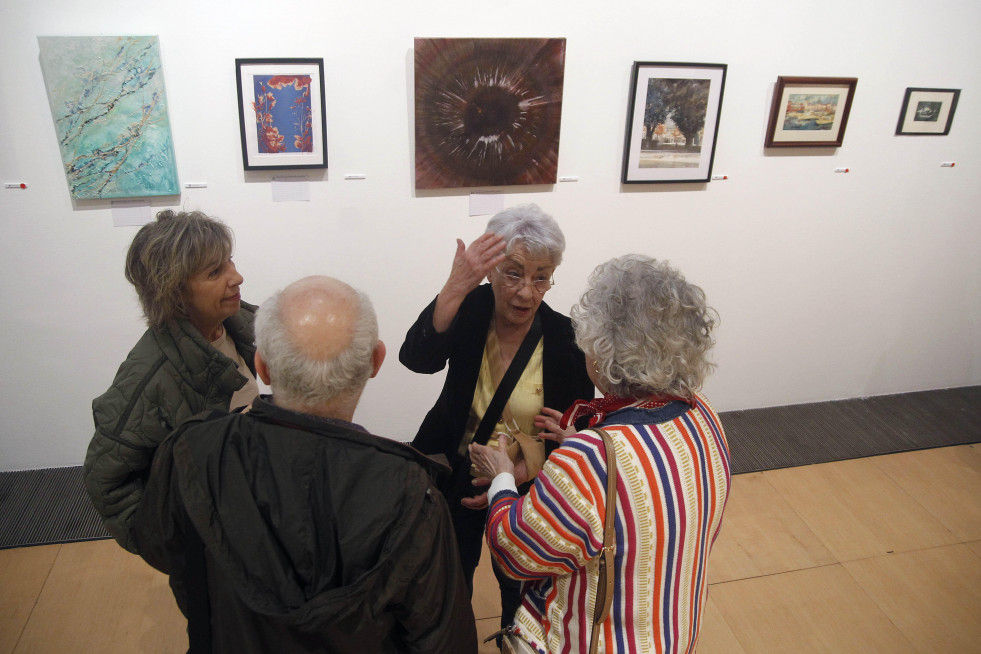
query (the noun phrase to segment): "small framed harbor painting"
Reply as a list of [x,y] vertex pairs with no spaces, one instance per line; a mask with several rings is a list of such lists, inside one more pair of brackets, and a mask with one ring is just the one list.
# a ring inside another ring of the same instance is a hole
[[324,96],[323,59],[236,59],[238,99],[244,170],[307,169],[327,167],[326,121]]
[[842,144],[858,78],[837,77],[793,77],[779,76],[775,85],[765,143],[766,147],[836,147]]
[[727,68],[726,64],[634,62],[628,110],[622,176],[623,184],[689,182],[708,182],[711,177]]
[[913,88],[907,87],[896,131],[896,135],[948,135],[961,90],[959,89]]

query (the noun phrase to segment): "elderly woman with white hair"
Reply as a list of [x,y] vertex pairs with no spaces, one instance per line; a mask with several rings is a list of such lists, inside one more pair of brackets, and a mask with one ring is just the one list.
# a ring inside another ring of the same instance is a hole
[[[508,574],[525,581],[521,606],[507,638],[519,652],[589,652],[594,637],[605,653],[694,652],[708,586],[706,563],[720,527],[730,482],[728,447],[717,415],[698,391],[712,365],[705,356],[713,344],[714,311],[706,307],[704,293],[667,264],[642,255],[627,255],[600,265],[590,277],[588,288],[571,314],[577,338],[590,363],[590,375],[604,397],[574,405],[562,418],[563,429],[580,419],[608,433],[615,458],[616,480],[614,530],[607,531],[608,450],[601,435],[592,429],[569,434],[548,459],[527,496],[516,494],[511,461],[501,450],[472,444],[471,456],[477,468],[493,478],[486,534],[493,556]],[[604,577],[612,582],[610,611],[594,625],[597,593]],[[604,537],[608,532],[616,550],[610,568],[605,568]]]
[[[553,424],[574,401],[595,396],[582,351],[576,346],[570,320],[550,308],[542,299],[554,283],[553,272],[561,262],[566,242],[556,221],[534,204],[513,207],[491,217],[485,233],[467,247],[458,239],[451,272],[439,295],[422,312],[408,332],[398,358],[413,372],[432,374],[449,367],[440,396],[419,429],[412,445],[426,454],[445,454],[455,473],[440,486],[449,503],[465,575],[471,590],[473,574],[479,561],[486,510],[486,495],[476,488],[467,449],[471,442],[510,445],[511,456],[519,463],[518,485],[531,479],[544,461],[546,448],[540,433],[547,419]],[[509,624],[520,598],[519,585],[496,570],[502,593],[502,624]]]

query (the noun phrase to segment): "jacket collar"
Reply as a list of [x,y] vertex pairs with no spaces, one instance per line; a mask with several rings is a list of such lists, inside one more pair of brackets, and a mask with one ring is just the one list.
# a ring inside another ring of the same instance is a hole
[[274,404],[272,395],[263,395],[254,400],[248,415],[264,422],[301,430],[333,438],[341,439],[419,463],[432,474],[447,474],[451,471],[449,465],[443,461],[444,457],[429,457],[407,444],[372,434],[359,425],[342,420],[321,417],[301,413],[280,407]]
[[[207,394],[230,394],[244,386],[247,379],[237,372],[237,367],[230,359],[213,347],[187,319],[179,319],[173,323],[151,328],[156,343],[175,369],[188,377],[187,382],[198,388],[203,380],[208,384]],[[243,305],[243,309],[223,323],[249,367],[254,369],[254,357],[255,347],[251,316],[245,316],[242,312],[254,313],[255,307],[251,305]]]

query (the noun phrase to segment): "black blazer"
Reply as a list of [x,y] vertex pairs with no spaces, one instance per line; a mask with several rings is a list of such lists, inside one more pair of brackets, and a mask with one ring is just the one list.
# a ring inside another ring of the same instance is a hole
[[[464,432],[478,378],[488,330],[494,309],[494,297],[490,284],[484,284],[474,290],[464,299],[450,328],[442,334],[436,332],[432,322],[436,299],[426,307],[409,330],[399,352],[399,361],[413,372],[432,374],[443,369],[449,361],[449,369],[439,397],[419,428],[412,445],[426,454],[444,454],[455,468],[463,463],[456,452]],[[554,311],[543,302],[539,307],[543,337],[543,381],[545,406],[563,412],[576,400],[594,398],[594,388],[587,374],[584,354],[576,345],[570,319]],[[557,445],[551,441],[545,441],[548,452]]]

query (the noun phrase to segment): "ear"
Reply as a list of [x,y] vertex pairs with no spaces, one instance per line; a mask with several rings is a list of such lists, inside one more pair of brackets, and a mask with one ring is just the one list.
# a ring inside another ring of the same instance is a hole
[[257,350],[254,357],[254,362],[256,373],[264,384],[271,385],[271,379],[268,367],[261,355],[261,352]]
[[379,340],[374,347],[372,354],[372,373],[370,377],[373,378],[378,374],[386,355],[386,348],[383,341]]

